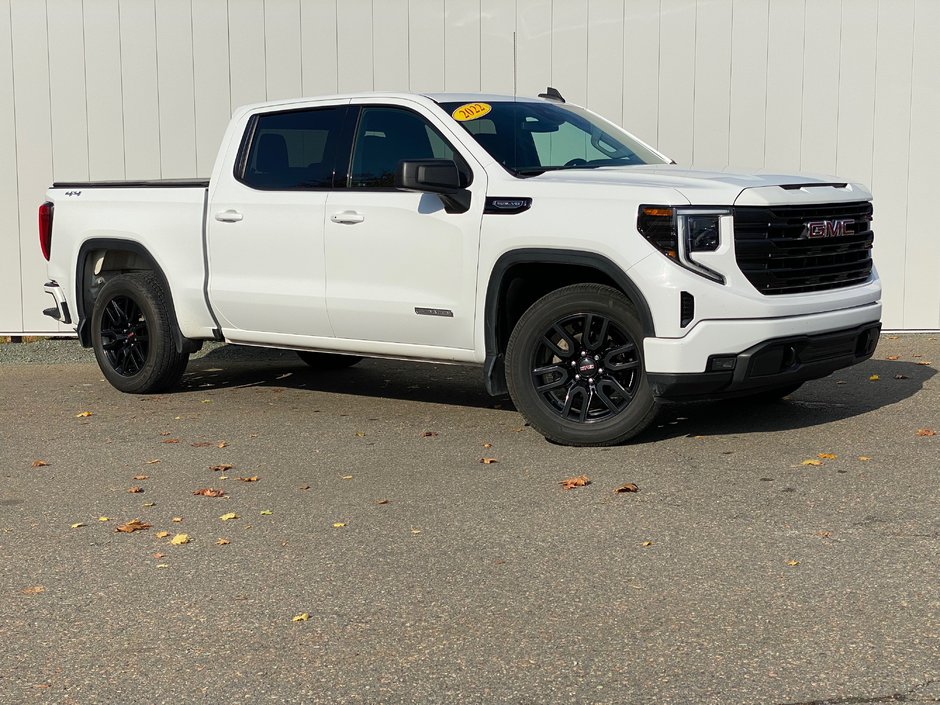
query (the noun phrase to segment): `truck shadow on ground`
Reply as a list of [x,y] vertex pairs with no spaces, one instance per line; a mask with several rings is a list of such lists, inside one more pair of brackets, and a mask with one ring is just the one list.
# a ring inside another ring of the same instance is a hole
[[[481,369],[476,367],[374,359],[367,359],[355,366],[340,370],[316,370],[301,362],[292,352],[227,345],[191,361],[181,387],[188,391],[249,387],[267,387],[309,390],[315,392],[413,401],[436,404],[516,412],[509,397],[490,397],[484,389]],[[902,361],[870,360],[863,364],[805,384],[790,396],[780,401],[760,403],[745,399],[667,404],[652,427],[635,440],[639,443],[650,442],[678,436],[739,434],[807,428],[857,416],[898,403],[917,394],[937,372],[933,367]]]

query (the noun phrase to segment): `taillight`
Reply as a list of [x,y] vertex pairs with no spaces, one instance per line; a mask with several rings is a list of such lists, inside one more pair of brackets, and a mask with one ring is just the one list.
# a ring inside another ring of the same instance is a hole
[[40,206],[38,216],[40,245],[44,258],[49,262],[51,250],[53,219],[54,204],[47,201]]

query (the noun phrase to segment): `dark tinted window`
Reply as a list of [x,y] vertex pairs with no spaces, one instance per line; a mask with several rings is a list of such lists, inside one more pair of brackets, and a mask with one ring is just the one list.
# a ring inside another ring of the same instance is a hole
[[332,107],[259,115],[241,180],[249,186],[266,189],[331,188],[335,157],[341,122],[346,110],[345,106]]
[[363,107],[355,138],[350,183],[351,187],[389,188],[394,186],[394,175],[400,161],[416,159],[450,159],[457,163],[463,185],[470,184],[470,171],[464,160],[451,147],[440,133],[419,115],[409,110],[389,107]]

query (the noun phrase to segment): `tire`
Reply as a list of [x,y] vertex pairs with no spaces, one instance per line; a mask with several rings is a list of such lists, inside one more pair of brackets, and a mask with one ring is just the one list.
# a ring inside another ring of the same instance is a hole
[[508,388],[513,401],[530,425],[551,441],[571,446],[603,446],[620,444],[643,431],[654,419],[658,410],[646,377],[642,351],[643,327],[630,300],[614,288],[597,284],[577,284],[558,289],[535,302],[520,318],[509,339],[505,362]]
[[297,354],[300,359],[312,368],[322,370],[335,370],[344,369],[352,366],[360,362],[363,358],[357,356],[325,353],[321,353],[306,351],[297,351]]
[[116,275],[103,286],[95,302],[91,320],[92,346],[99,366],[111,385],[123,392],[141,394],[160,392],[177,385],[185,370],[189,355],[176,350],[167,295],[156,276],[148,272]]
[[802,383],[792,383],[790,384],[763,390],[755,393],[747,395],[744,399],[757,403],[771,403],[779,401],[796,391],[802,386]]

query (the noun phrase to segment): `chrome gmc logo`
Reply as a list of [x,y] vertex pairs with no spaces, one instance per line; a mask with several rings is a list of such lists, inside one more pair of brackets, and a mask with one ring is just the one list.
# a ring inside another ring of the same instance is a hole
[[833,219],[835,220],[812,221],[806,223],[803,233],[803,237],[812,238],[820,238],[839,237],[854,234],[854,227],[855,221],[852,219]]

